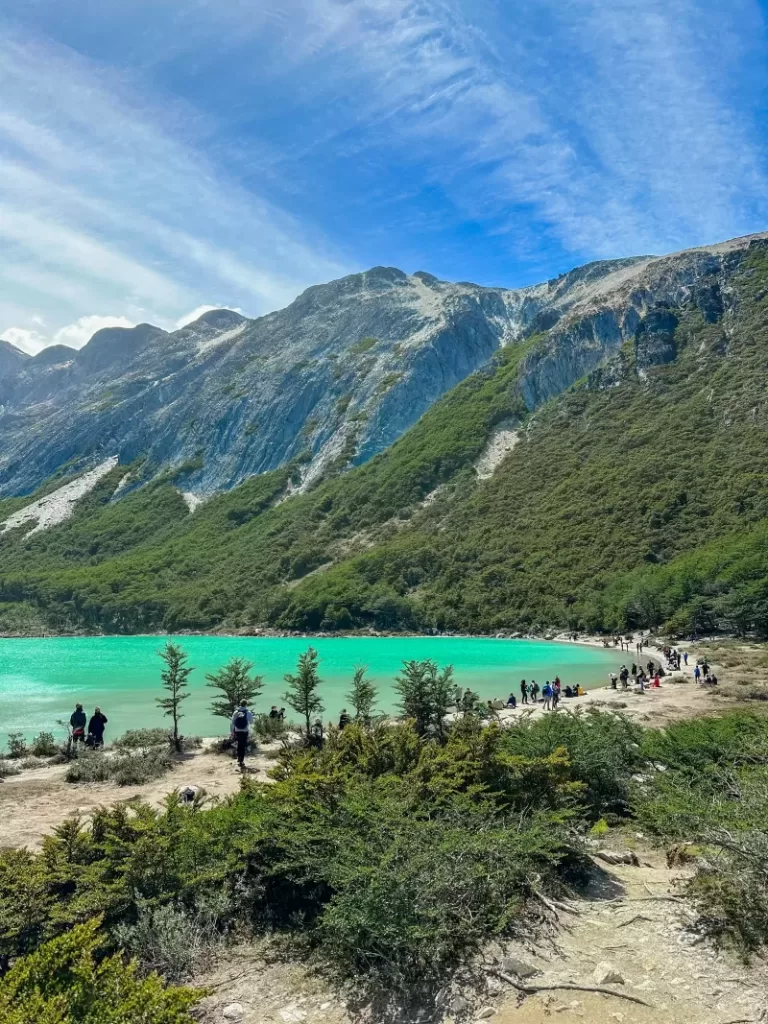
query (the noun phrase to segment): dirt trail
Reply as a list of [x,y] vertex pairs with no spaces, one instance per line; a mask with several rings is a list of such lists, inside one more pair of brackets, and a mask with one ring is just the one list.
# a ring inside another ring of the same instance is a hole
[[[768,973],[763,965],[746,967],[730,954],[719,953],[687,929],[694,916],[686,902],[675,897],[676,883],[686,872],[668,868],[661,854],[633,841],[641,866],[597,864],[594,888],[572,903],[575,913],[559,912],[558,928],[551,939],[513,944],[495,951],[496,959],[513,956],[538,969],[539,973],[522,983],[534,986],[564,983],[595,985],[594,971],[599,963],[609,964],[625,981],[604,986],[617,994],[603,995],[557,989],[525,997],[503,982],[491,983],[491,993],[461,993],[466,1004],[459,1014],[449,1003],[445,1024],[471,1024],[487,1019],[503,1024],[552,1024],[553,1020],[583,1020],[587,1024],[718,1024],[766,1021]],[[195,979],[196,983],[214,988],[202,1007],[203,1024],[222,1024],[229,1019],[245,1024],[338,1024],[356,1019],[333,990],[298,964],[265,963],[262,949],[245,947],[226,953],[215,968]],[[650,1005],[643,1007],[620,997],[622,993],[642,1000]]]
[[[69,784],[64,779],[66,765],[28,770],[0,781],[0,846],[40,848],[45,837],[74,812],[86,817],[98,808],[133,799],[139,799],[159,808],[168,793],[189,787],[205,789],[210,796],[222,798],[237,792],[242,776],[231,757],[197,751],[176,761],[173,769],[166,776],[145,785],[119,787],[112,783],[89,783]],[[262,779],[266,777],[265,772],[274,762],[262,756],[249,760],[249,772]]]
[[543,1024],[555,1015],[568,1019],[581,1018],[593,1024],[711,1024],[729,1021],[764,1021],[768,975],[764,965],[747,968],[732,955],[716,951],[689,929],[695,915],[685,900],[651,898],[679,893],[676,883],[686,874],[679,868],[668,868],[661,853],[637,846],[641,866],[622,865],[606,867],[600,890],[576,902],[577,914],[561,913],[561,928],[551,949],[541,948],[534,962],[543,973],[529,980],[540,985],[569,981],[584,985],[596,985],[594,973],[598,963],[608,964],[624,978],[624,984],[608,984],[607,988],[638,997],[651,1005],[643,1007],[620,998],[558,989],[525,998],[518,1007],[518,996],[502,998],[496,1016],[500,1024]]

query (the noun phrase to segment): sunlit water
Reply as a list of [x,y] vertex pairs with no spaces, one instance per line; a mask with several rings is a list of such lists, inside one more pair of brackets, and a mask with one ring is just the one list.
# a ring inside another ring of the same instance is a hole
[[[387,713],[396,709],[395,677],[405,659],[434,659],[441,665],[453,665],[457,684],[476,690],[483,699],[504,697],[513,689],[518,699],[520,678],[543,682],[558,674],[563,683],[581,683],[585,688],[606,685],[609,673],[622,662],[622,654],[576,644],[476,638],[341,638],[308,640],[299,638],[245,638],[196,636],[175,638],[189,654],[189,663],[196,668],[190,678],[190,697],[184,703],[182,730],[188,734],[216,735],[223,727],[207,710],[214,692],[207,688],[205,675],[218,669],[234,656],[249,659],[265,683],[256,711],[268,710],[272,704],[284,705],[284,673],[293,671],[299,654],[312,643],[320,655],[321,694],[327,719],[337,716],[344,705],[355,665],[366,665],[379,691],[379,709]],[[20,731],[29,737],[44,729],[63,735],[57,720],[68,719],[78,700],[90,714],[97,703],[109,718],[107,739],[131,728],[156,726],[164,724],[154,699],[164,695],[160,685],[161,661],[157,655],[166,638],[155,636],[132,637],[0,639],[0,746],[7,732]]]

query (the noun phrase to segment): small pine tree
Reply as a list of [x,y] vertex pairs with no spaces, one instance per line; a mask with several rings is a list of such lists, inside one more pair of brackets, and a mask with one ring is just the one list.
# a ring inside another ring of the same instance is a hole
[[345,698],[355,710],[355,720],[360,721],[366,724],[370,722],[377,697],[377,689],[370,680],[366,679],[367,666],[357,666],[355,670],[351,689]]
[[296,675],[286,674],[285,678],[288,688],[283,698],[289,706],[304,718],[306,742],[310,743],[312,735],[312,718],[324,712],[324,707],[317,692],[320,681],[318,673],[318,655],[316,650],[311,647],[299,657]]
[[441,670],[436,662],[430,660],[420,661],[404,661],[402,671],[395,681],[395,688],[400,695],[400,707],[405,717],[413,719],[419,735],[435,734],[440,739],[444,737],[445,720],[454,701],[453,666],[448,666]]
[[215,673],[206,675],[207,685],[220,692],[209,707],[214,716],[226,718],[229,722],[237,709],[243,702],[251,708],[261,692],[263,685],[263,676],[250,676],[253,664],[241,658],[233,658],[222,668]]
[[182,692],[188,685],[188,677],[194,669],[186,664],[187,655],[179,645],[168,642],[163,650],[158,653],[167,666],[162,673],[163,686],[170,693],[168,698],[156,698],[156,702],[163,710],[165,715],[173,718],[173,745],[177,752],[182,752],[182,743],[178,727],[179,721],[183,716],[180,711],[181,703],[190,694]]

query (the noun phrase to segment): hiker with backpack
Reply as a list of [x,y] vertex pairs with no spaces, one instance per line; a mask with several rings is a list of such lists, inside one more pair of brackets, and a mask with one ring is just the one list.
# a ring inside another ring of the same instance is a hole
[[238,765],[241,769],[245,769],[245,758],[249,737],[249,729],[255,720],[253,714],[247,707],[246,702],[242,701],[234,713],[231,720],[231,735],[236,744],[236,753]]

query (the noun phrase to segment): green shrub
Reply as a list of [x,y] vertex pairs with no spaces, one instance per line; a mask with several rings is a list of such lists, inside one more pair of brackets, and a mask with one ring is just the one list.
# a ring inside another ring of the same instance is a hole
[[79,753],[78,757],[70,761],[64,776],[66,781],[70,783],[80,783],[105,782],[111,779],[112,766],[109,759],[101,752],[87,750]]
[[118,786],[131,785],[140,785],[162,777],[173,765],[173,757],[167,743],[162,747],[157,746],[119,752],[113,755],[97,752],[86,751],[69,763],[65,776],[67,782],[73,783],[114,781]]
[[114,746],[120,750],[134,750],[166,745],[170,742],[168,729],[163,728],[130,729],[114,740]]
[[119,955],[99,959],[99,920],[94,919],[43,945],[35,952],[17,961],[0,984],[0,1024],[142,1024],[194,1024],[191,1009],[204,993],[190,989],[166,987],[156,974],[140,980],[133,964],[126,965]]
[[581,798],[588,809],[590,819],[596,821],[607,814],[629,814],[631,799],[631,777],[645,765],[640,745],[643,735],[642,729],[623,716],[594,709],[582,709],[571,712],[560,712],[535,719],[520,719],[505,735],[505,747],[512,754],[528,758],[543,757],[559,749],[566,750],[572,778],[583,786]]
[[258,738],[264,742],[270,742],[287,736],[290,730],[290,726],[284,719],[276,718],[272,718],[265,713],[254,716],[254,720],[253,731]]
[[18,759],[26,757],[28,753],[26,741],[22,733],[17,732],[8,734],[8,757],[12,759]]
[[20,774],[21,768],[6,757],[0,756],[0,778],[4,778]]
[[33,739],[30,752],[33,756],[42,758],[54,756],[59,753],[59,746],[55,741],[52,733],[48,732],[42,732]]
[[222,941],[221,923],[223,918],[231,916],[232,909],[226,896],[220,894],[216,897],[200,899],[193,913],[182,906],[163,906],[152,909],[145,904],[140,905],[137,922],[133,925],[119,924],[113,931],[117,944],[137,959],[143,972],[156,972],[170,981],[183,981],[207,966]]
[[645,732],[643,747],[653,766],[635,794],[635,812],[642,827],[664,844],[676,849],[682,844],[700,849],[695,874],[688,884],[688,892],[698,906],[701,928],[719,941],[735,945],[746,955],[768,944],[768,839],[764,830],[768,815],[768,729],[765,718],[744,711],[718,717],[676,723],[662,730]]

